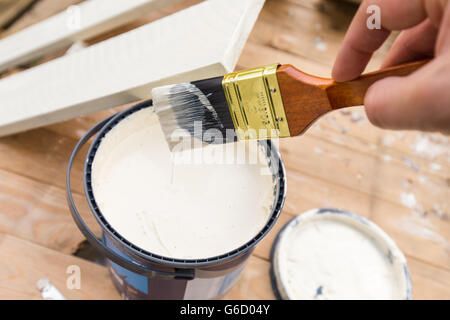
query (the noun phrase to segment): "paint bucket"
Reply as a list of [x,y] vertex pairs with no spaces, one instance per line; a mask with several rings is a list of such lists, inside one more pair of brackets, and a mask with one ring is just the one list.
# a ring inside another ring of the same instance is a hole
[[336,209],[329,209],[324,208],[310,210],[295,217],[284,226],[277,236],[272,246],[271,255],[272,266],[270,271],[273,290],[278,299],[290,300],[305,299],[385,299],[408,300],[412,299],[412,285],[405,257],[395,243],[385,232],[372,222],[365,218],[353,213]]
[[[205,259],[189,260],[170,258],[151,253],[138,247],[120,235],[108,222],[102,214],[95,201],[91,184],[91,168],[95,154],[103,138],[115,125],[128,116],[142,109],[152,107],[152,101],[147,101],[136,105],[101,122],[88,131],[75,147],[70,159],[67,172],[67,193],[69,206],[73,217],[80,230],[94,248],[106,256],[112,281],[124,299],[216,299],[225,295],[238,278],[255,246],[270,230],[278,218],[284,203],[286,192],[285,170],[280,156],[276,148],[271,141],[265,141],[260,143],[268,159],[274,182],[275,199],[269,219],[261,231],[248,242],[232,251],[222,255]],[[86,199],[94,216],[101,227],[102,233],[101,240],[90,230],[79,213],[72,196],[70,180],[71,169],[74,161],[83,146],[97,134],[91,145],[85,160],[84,175],[84,184]]]

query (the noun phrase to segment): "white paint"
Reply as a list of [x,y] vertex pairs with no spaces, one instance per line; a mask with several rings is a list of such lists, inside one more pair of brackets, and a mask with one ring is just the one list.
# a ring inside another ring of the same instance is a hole
[[86,48],[87,46],[85,42],[83,41],[77,41],[70,47],[67,50],[65,54],[68,55],[78,52]]
[[283,296],[290,299],[405,299],[407,295],[408,280],[404,272],[405,258],[390,238],[380,229],[368,221],[362,222],[358,219],[344,214],[326,213],[316,214],[315,210],[297,217],[297,223],[292,223],[284,231],[277,246],[275,254],[275,264],[276,272]]
[[417,201],[415,196],[413,193],[409,193],[403,192],[400,195],[400,200],[402,204],[411,209],[415,208],[417,205]]
[[392,145],[395,141],[395,137],[391,135],[387,135],[385,136],[384,136],[382,140],[382,144],[385,146],[389,146],[388,147]]
[[[93,165],[93,187],[95,198],[102,213],[115,230],[132,243],[150,252],[172,258],[191,259],[207,258],[230,252],[244,244],[261,231],[270,216],[274,198],[274,189],[271,175],[262,175],[261,170],[268,168],[267,160],[260,150],[245,149],[249,153],[258,153],[260,162],[253,164],[210,164],[215,151],[223,148],[229,153],[237,144],[210,145],[202,149],[193,149],[194,159],[196,155],[205,157],[203,164],[173,164],[173,159],[153,108],[147,108],[128,117],[117,125],[103,140],[96,154]],[[238,144],[248,145],[245,141]]]
[[314,148],[314,152],[320,155],[323,154],[324,154],[324,150],[319,147],[315,146]]
[[36,285],[37,289],[41,292],[42,298],[45,300],[66,300],[65,298],[57,288],[52,284],[48,278],[43,278],[37,281]]
[[436,214],[439,218],[444,219],[448,216],[447,215],[442,209],[439,204],[437,204],[437,203],[433,205],[432,212]]
[[402,204],[410,209],[413,214],[417,216],[422,217],[425,213],[426,212],[422,204],[418,202],[414,194],[412,193],[402,192],[400,195],[400,200]]
[[351,122],[358,123],[362,122],[364,119],[362,115],[358,112],[357,111],[353,111],[351,114],[350,119]]
[[392,224],[401,230],[407,233],[420,238],[434,242],[442,244],[446,248],[450,249],[450,242],[446,241],[444,237],[433,229],[436,229],[434,225],[427,219],[423,217],[413,216],[405,216],[401,218],[393,220],[391,223]]
[[429,166],[430,170],[434,171],[438,171],[441,170],[442,166],[438,163],[433,163],[435,162],[429,164]]
[[387,163],[388,163],[390,162],[392,158],[391,155],[387,154],[386,154],[384,155],[383,156],[383,161]]
[[450,140],[446,137],[442,135],[438,134],[433,134],[421,133],[417,134],[414,142],[411,146],[411,149],[418,155],[423,158],[428,159],[435,159],[442,155],[450,155]]
[[264,0],[210,0],[84,49],[0,80],[0,136],[10,134],[69,119],[75,117],[150,97],[152,88],[167,84],[185,82],[222,75],[233,70],[248,36],[263,5]]
[[411,169],[416,173],[420,171],[420,167],[416,162],[405,156],[402,156],[402,161],[404,164],[405,165]]
[[428,183],[428,178],[426,176],[420,175],[418,178],[419,182],[422,184],[426,183],[427,181]]
[[328,46],[326,42],[325,43],[322,37],[317,37],[315,38],[314,38],[313,42],[316,49],[317,50],[323,52],[327,50],[328,48]]
[[8,68],[40,57],[52,51],[70,44],[74,42],[84,40],[124,24],[137,18],[141,15],[150,10],[163,5],[168,5],[177,0],[129,0],[125,1],[97,0],[88,0],[79,5],[71,6],[65,11],[49,18],[39,23],[33,25],[0,41],[0,72]]
[[402,187],[406,189],[410,189],[412,186],[412,182],[408,179],[403,179],[401,182]]

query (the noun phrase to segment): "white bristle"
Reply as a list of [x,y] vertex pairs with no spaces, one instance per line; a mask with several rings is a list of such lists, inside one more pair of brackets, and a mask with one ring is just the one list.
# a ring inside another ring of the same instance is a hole
[[166,85],[168,86],[157,87],[153,89],[152,88],[152,92],[153,106],[156,113],[162,112],[170,108],[170,105],[168,97],[170,92],[173,85]]
[[187,139],[191,137],[210,143],[223,143],[223,138],[216,138],[220,133],[215,136],[209,141],[205,140],[204,131],[208,129],[212,130],[221,131],[224,127],[208,98],[194,83],[182,83],[180,84],[172,85],[155,88],[152,90],[153,104],[155,111],[159,118],[161,126],[171,149],[174,143],[178,144],[181,139]]

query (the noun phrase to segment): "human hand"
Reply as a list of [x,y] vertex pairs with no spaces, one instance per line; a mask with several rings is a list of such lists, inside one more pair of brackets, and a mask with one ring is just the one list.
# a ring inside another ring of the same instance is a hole
[[[434,57],[428,64],[407,77],[390,77],[377,82],[369,88],[364,101],[368,117],[373,124],[382,128],[399,129],[417,129],[427,131],[438,131],[449,134],[450,130],[450,0],[364,0],[350,26],[337,57],[332,74],[334,79],[339,82],[351,80],[357,78],[364,70],[372,56],[373,52],[379,48],[393,30],[403,30],[394,43],[383,63],[382,68],[427,57]],[[367,29],[366,22],[369,16],[366,12],[367,7],[374,4],[381,8],[381,29]]]

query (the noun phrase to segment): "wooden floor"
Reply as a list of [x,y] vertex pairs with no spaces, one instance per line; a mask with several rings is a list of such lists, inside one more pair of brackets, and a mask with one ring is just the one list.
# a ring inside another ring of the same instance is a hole
[[[234,299],[274,299],[269,278],[269,252],[274,238],[282,226],[293,217],[311,208],[332,207],[352,211],[371,219],[391,236],[406,255],[412,278],[414,299],[450,299],[450,139],[437,134],[384,131],[373,127],[367,120],[361,107],[332,113],[317,122],[303,137],[281,140],[280,147],[287,169],[288,193],[283,212],[275,227],[257,248],[237,285],[225,298]],[[120,298],[110,282],[105,268],[73,255],[84,239],[70,216],[65,197],[65,174],[69,156],[78,139],[94,124],[118,109],[102,112],[54,125],[0,139],[0,299],[42,299],[36,288],[36,281],[47,276],[68,299],[116,299]],[[329,76],[334,58],[355,8],[340,1],[312,0],[268,0],[251,35],[238,64],[239,69],[278,62],[294,64],[303,70],[320,76]],[[6,30],[3,35],[10,34],[64,9],[78,0],[39,0],[32,8]],[[111,36],[200,1],[188,0],[150,14],[132,24],[102,37]],[[75,164],[73,177],[75,197],[87,217],[90,211],[83,200],[82,177],[82,159]],[[82,286],[80,290],[66,289],[67,269],[71,264],[80,266],[82,274]],[[377,68],[389,44],[377,53],[369,69]],[[93,39],[88,43],[94,43],[100,39]]]

